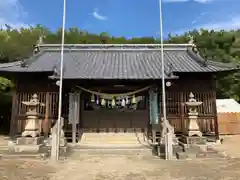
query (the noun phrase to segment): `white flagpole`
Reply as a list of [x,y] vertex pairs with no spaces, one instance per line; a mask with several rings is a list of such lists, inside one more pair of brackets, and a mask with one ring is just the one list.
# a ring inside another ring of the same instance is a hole
[[[161,49],[161,65],[162,81],[162,96],[163,112],[163,125],[165,125],[167,121],[166,108],[166,98],[165,81],[165,76],[164,59],[164,54],[163,37],[163,27],[162,4],[162,0],[159,0],[159,7],[160,23],[160,33]],[[168,159],[168,150],[167,145],[168,147],[166,140],[164,141],[165,147],[165,155],[166,153],[165,159]],[[164,131],[166,130],[165,128],[167,127],[163,127],[162,131],[163,130]],[[163,135],[166,136],[166,134]],[[165,137],[164,139],[166,139]]]
[[62,35],[61,50],[60,67],[60,71],[59,88],[59,97],[58,112],[57,129],[57,138],[55,142],[53,140],[52,142],[57,144],[53,144],[51,145],[55,145],[56,149],[55,156],[54,155],[53,159],[54,157],[56,162],[59,158],[59,145],[60,137],[61,123],[62,105],[62,98],[63,80],[63,67],[64,55],[64,51],[65,33],[66,15],[66,0],[63,0],[63,7],[62,24]]

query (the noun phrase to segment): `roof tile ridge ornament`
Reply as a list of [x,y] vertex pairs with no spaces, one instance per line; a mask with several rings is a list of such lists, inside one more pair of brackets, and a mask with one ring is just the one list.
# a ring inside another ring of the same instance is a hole
[[167,75],[168,77],[172,77],[173,75],[173,70],[174,68],[172,63],[168,64],[168,70]]
[[207,62],[209,63],[207,64],[215,66],[222,68],[234,69],[239,70],[240,68],[240,64],[230,63],[232,62],[228,63],[220,62],[211,60]]
[[40,52],[40,46],[44,45],[44,40],[45,36],[44,35],[40,35],[37,41],[37,44],[33,45],[33,54],[36,54]]
[[190,35],[188,36],[190,40],[189,41],[188,43],[192,46],[191,47],[190,49],[188,46],[187,51],[192,58],[205,67],[209,64],[207,64],[207,59],[204,59],[200,54],[196,45],[195,43],[194,45],[194,41],[195,41],[193,36]]
[[33,56],[30,56],[29,58],[21,60],[20,63],[20,67],[23,68],[27,68],[32,61],[33,61],[38,57],[43,54],[43,51],[40,51],[40,49],[38,45],[33,45]]

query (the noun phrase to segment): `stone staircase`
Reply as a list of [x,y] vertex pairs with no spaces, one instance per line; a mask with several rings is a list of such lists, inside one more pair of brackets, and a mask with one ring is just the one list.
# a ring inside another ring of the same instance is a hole
[[128,148],[140,148],[149,147],[150,146],[147,139],[144,134],[145,133],[83,133],[81,139],[77,145],[77,147],[81,148],[82,149],[86,148],[91,149],[102,149],[102,148],[106,149],[111,148],[109,149]]
[[153,158],[153,154],[151,145],[149,144],[147,139],[143,133],[91,133],[87,132],[82,135],[81,139],[74,148],[71,148],[73,152],[72,153],[78,156],[86,156],[84,155],[91,156],[106,156],[131,155],[138,155],[146,157]]

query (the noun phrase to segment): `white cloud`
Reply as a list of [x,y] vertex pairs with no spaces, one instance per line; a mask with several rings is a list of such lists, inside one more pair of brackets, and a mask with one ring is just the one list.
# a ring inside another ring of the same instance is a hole
[[0,24],[4,29],[5,25],[5,24],[9,25],[14,28],[26,27],[29,26],[22,21],[26,18],[27,14],[24,10],[23,7],[19,1],[20,0],[0,0]]
[[200,3],[208,3],[214,1],[212,0],[164,0],[162,1],[168,3],[179,2],[183,2],[194,1]]
[[222,29],[226,30],[239,29],[240,27],[240,15],[229,19],[225,21],[218,22],[212,23],[203,24],[203,25],[197,27],[197,29],[201,28],[206,29],[212,30],[210,29],[218,30],[222,30]]
[[192,24],[196,24],[201,18],[202,20],[202,16],[203,18],[207,13],[208,12],[204,12],[200,13],[200,14],[197,18],[192,21]]
[[99,20],[107,20],[107,17],[102,15],[98,13],[98,9],[96,7],[93,12],[93,13],[90,14],[94,15],[92,16]]
[[194,29],[198,30],[202,29],[211,30],[217,30],[215,31],[224,30],[233,30],[240,29],[240,15],[237,15],[231,18],[228,18],[223,21],[214,22],[210,22],[191,27],[192,28],[183,29],[172,33],[173,35],[176,34],[182,34],[186,32],[190,31]]

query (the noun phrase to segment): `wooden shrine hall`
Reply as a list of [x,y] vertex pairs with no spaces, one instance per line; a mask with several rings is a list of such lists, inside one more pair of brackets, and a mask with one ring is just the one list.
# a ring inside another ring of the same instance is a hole
[[[62,114],[64,118],[64,130],[65,134],[74,132],[79,135],[83,132],[137,132],[144,132],[153,142],[157,142],[157,136],[161,131],[162,105],[162,98],[161,81],[162,77],[161,66],[161,56],[160,45],[134,45],[128,44],[124,45],[92,44],[67,44],[64,46],[63,91]],[[164,45],[166,96],[167,119],[174,128],[175,134],[181,134],[186,131],[187,117],[187,112],[184,102],[188,101],[191,91],[197,100],[202,101],[202,105],[198,108],[199,116],[199,125],[201,130],[204,135],[211,135],[218,136],[218,124],[216,110],[216,75],[223,73],[228,73],[237,69],[234,65],[209,61],[202,58],[194,45],[181,45],[168,44]],[[42,44],[34,47],[33,54],[30,58],[20,61],[8,63],[0,64],[0,75],[5,77],[14,81],[16,85],[16,90],[13,96],[11,123],[11,135],[16,136],[24,131],[26,107],[22,102],[29,101],[33,94],[37,94],[38,100],[46,105],[38,107],[40,130],[43,135],[48,136],[51,128],[57,119],[58,109],[58,99],[60,67],[60,53],[61,45],[57,44]]]

